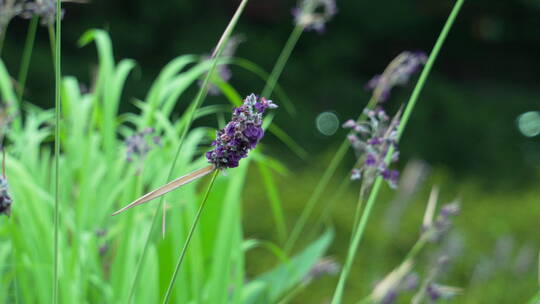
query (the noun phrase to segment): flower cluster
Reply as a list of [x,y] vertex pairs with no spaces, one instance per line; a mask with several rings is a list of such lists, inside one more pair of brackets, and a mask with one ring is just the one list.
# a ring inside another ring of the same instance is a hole
[[306,31],[314,30],[320,33],[324,32],[325,27],[325,23],[329,21],[337,12],[337,8],[335,0],[301,0],[299,6],[293,9],[292,12],[296,24],[303,27]]
[[422,227],[424,233],[429,240],[434,242],[442,239],[452,225],[452,217],[457,215],[460,210],[459,203],[453,202],[442,206],[440,210],[439,214],[435,220],[430,224],[426,226]]
[[348,139],[358,156],[362,157],[360,162],[357,167],[352,170],[351,179],[357,180],[364,176],[372,180],[377,173],[384,178],[392,188],[396,188],[399,176],[399,172],[388,168],[385,158],[390,147],[393,147],[394,151],[391,158],[391,162],[396,162],[399,156],[399,152],[397,148],[397,128],[399,124],[400,112],[391,120],[382,108],[378,108],[374,110],[365,110],[364,112],[368,119],[367,121],[358,123],[353,120],[349,120],[343,124],[344,128],[351,129],[352,132],[348,135]]
[[11,20],[13,18],[23,12],[23,2],[15,0],[0,0],[0,34],[3,32]]
[[365,89],[373,91],[377,99],[378,100],[383,101],[387,100],[393,87],[399,85],[405,85],[409,80],[412,75],[419,71],[420,67],[427,61],[427,55],[423,52],[415,52],[405,51],[396,57],[388,66],[382,74],[376,75],[366,84]]
[[394,285],[387,286],[387,290],[384,291],[382,298],[378,303],[385,304],[391,304],[396,303],[399,295],[405,292],[409,292],[417,288],[419,284],[419,276],[415,273],[411,273],[402,278],[396,281]]
[[[237,49],[239,44],[244,41],[244,37],[240,35],[236,35],[229,38],[223,49],[221,53],[220,58],[228,58],[233,57]],[[232,73],[228,65],[224,64],[220,64],[216,67],[216,71],[222,81],[228,82],[232,77]],[[208,94],[215,96],[220,94],[220,90],[217,86],[212,83],[208,84]],[[204,59],[209,60],[212,56],[205,56]],[[203,82],[201,78],[198,83],[200,87]]]
[[329,258],[322,258],[315,263],[303,280],[306,284],[321,277],[327,275],[335,275],[339,273],[340,267],[339,263],[334,260],[335,259]]
[[160,145],[160,136],[151,136],[155,132],[153,128],[146,128],[142,131],[134,134],[125,139],[126,151],[126,161],[130,162],[134,161],[134,158],[144,159],[149,151],[153,148],[152,143],[155,147]]
[[[25,3],[23,12],[21,13],[21,17],[29,19],[35,16],[39,16],[41,25],[46,26],[51,25],[55,23],[56,14],[57,10],[57,4],[55,0],[37,0],[33,1],[28,1]],[[60,18],[63,18],[64,10],[62,10]]]
[[233,168],[238,166],[240,159],[247,157],[248,152],[255,147],[264,134],[262,123],[263,114],[268,108],[273,109],[278,107],[272,101],[264,98],[257,98],[256,95],[252,94],[245,98],[243,105],[234,109],[231,121],[222,130],[218,131],[216,139],[211,145],[216,147],[205,155],[209,162],[215,165],[216,169]]
[[[54,24],[56,16],[57,5],[55,0],[36,0],[32,1],[20,0],[0,0],[0,32],[4,30],[14,16],[20,16],[21,18],[30,19],[35,16],[39,18],[42,25],[47,26]],[[63,9],[61,18],[64,14]]]
[[436,281],[448,271],[448,265],[450,261],[449,256],[443,255],[438,257],[434,263],[429,266],[429,272],[426,276],[421,285],[421,287],[413,298],[413,302],[418,303],[422,303],[425,299],[432,303],[436,302],[441,299],[448,300],[454,297],[462,292],[462,289],[457,287],[438,284]]
[[4,176],[0,176],[0,214],[4,214],[9,216],[11,211],[12,200],[8,192],[8,185],[7,180]]

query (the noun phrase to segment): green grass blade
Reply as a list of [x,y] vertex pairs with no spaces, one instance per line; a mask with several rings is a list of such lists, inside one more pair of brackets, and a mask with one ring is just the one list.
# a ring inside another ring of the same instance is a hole
[[220,171],[216,169],[213,174],[209,185],[203,199],[201,204],[196,214],[190,229],[186,240],[183,247],[168,287],[164,297],[163,303],[169,303],[172,292],[179,270],[181,266],[190,243],[193,235],[198,223],[207,201],[212,188],[217,177]]
[[297,25],[293,30],[280,54],[265,86],[262,91],[261,96],[268,98],[270,98],[278,80],[281,75],[286,64],[295,46],[303,32],[304,28],[303,26]]
[[34,43],[37,29],[38,21],[38,16],[34,16],[31,20],[29,25],[25,44],[20,68],[18,81],[20,88],[19,87],[18,97],[19,103],[23,104],[22,103],[22,98],[24,93],[27,76]]
[[[350,245],[345,263],[343,268],[332,300],[332,304],[338,304],[342,302],[345,284],[352,266],[357,250],[359,244],[362,238],[368,220],[382,184],[382,177],[378,176],[369,195],[364,211],[355,231],[353,239]],[[464,0],[457,0],[430,54],[427,62],[423,70],[407,104],[404,114],[398,129],[398,141],[403,133],[403,132],[421,91],[444,42],[463,4]],[[387,152],[386,159],[387,164],[394,150],[392,148]]]
[[[187,122],[181,133],[180,140],[175,156],[170,168],[167,178],[167,182],[171,179],[186,136],[190,128],[197,110],[200,106],[206,96],[210,78],[214,72],[221,53],[227,41],[230,37],[244,9],[247,4],[248,0],[242,0],[219,41],[212,56],[212,64],[201,86],[193,104],[188,114]],[[157,224],[158,215],[161,214],[161,210],[163,207],[163,203],[165,196],[162,196],[157,209],[152,218],[152,223],[146,238],[144,248],[137,267],[136,273],[134,277],[128,302],[130,303],[133,296],[140,272],[141,266],[144,262],[151,236]]]
[[273,176],[271,170],[262,162],[258,162],[259,169],[266,191],[270,205],[276,228],[278,239],[282,244],[286,240],[287,228],[286,229],[285,219],[282,207],[282,202],[279,196],[279,192]]
[[60,131],[61,99],[60,89],[61,85],[61,12],[61,0],[56,0],[56,27],[54,55],[55,89],[55,139],[54,143],[55,165],[55,193],[54,216],[54,246],[53,277],[53,288],[52,301],[54,304],[58,303],[59,293],[59,241],[60,193]]

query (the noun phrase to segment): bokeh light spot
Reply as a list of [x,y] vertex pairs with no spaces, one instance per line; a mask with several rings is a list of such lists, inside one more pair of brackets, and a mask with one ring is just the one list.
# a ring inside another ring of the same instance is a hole
[[522,114],[518,116],[517,121],[518,129],[524,136],[531,137],[537,136],[540,132],[540,112],[536,111],[531,111]]
[[334,134],[337,130],[339,126],[339,122],[338,118],[334,113],[330,112],[323,112],[318,115],[316,119],[316,124],[318,131],[327,136],[330,136]]

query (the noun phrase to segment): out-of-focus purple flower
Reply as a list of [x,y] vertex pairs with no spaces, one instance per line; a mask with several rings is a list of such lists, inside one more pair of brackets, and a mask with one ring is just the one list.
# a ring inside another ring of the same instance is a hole
[[0,34],[4,32],[12,19],[23,11],[23,2],[15,0],[0,0]]
[[439,214],[433,223],[432,223],[426,227],[423,227],[423,230],[428,240],[435,242],[441,240],[445,236],[447,232],[450,228],[452,224],[452,217],[458,214],[460,210],[459,204],[458,202],[454,202],[449,204],[444,205],[440,210]]
[[337,12],[337,8],[335,0],[301,0],[298,6],[292,9],[292,13],[294,17],[295,24],[303,27],[307,31],[315,30],[319,33],[323,33],[325,29],[325,25]]
[[[221,53],[220,58],[228,58],[233,57],[237,49],[239,44],[244,41],[243,35],[236,35],[229,38],[223,49]],[[222,81],[227,82],[232,78],[232,73],[229,67],[225,64],[219,64],[216,68],[216,72],[219,77]],[[208,83],[208,94],[211,95],[216,96],[220,94],[220,90],[217,86],[212,83]],[[212,56],[206,56],[202,59],[209,60]],[[198,83],[200,87],[203,82],[202,78]]]
[[353,120],[349,120],[344,123],[343,127],[352,130],[348,137],[353,148],[358,156],[363,157],[363,161],[358,163],[360,167],[354,169],[352,179],[358,179],[362,176],[372,179],[377,173],[384,178],[392,188],[396,188],[399,176],[399,171],[388,169],[385,160],[386,155],[390,147],[394,147],[391,162],[397,162],[399,153],[397,149],[397,128],[399,124],[399,120],[400,112],[391,120],[382,108],[378,108],[374,110],[366,110],[365,113],[368,118],[366,122],[357,123]]
[[365,89],[372,91],[376,99],[380,101],[384,101],[387,100],[393,87],[399,85],[405,85],[409,80],[412,75],[419,71],[421,66],[427,61],[427,57],[425,53],[420,51],[416,52],[406,51],[399,55],[390,63],[382,74],[376,75],[365,85]]
[[460,288],[449,286],[442,285],[434,283],[431,283],[427,285],[426,289],[426,293],[431,301],[434,302],[443,299],[447,300],[452,298],[461,293],[462,291]]
[[0,214],[4,214],[8,216],[11,214],[12,199],[8,192],[9,188],[8,185],[7,180],[4,176],[0,176]]
[[264,135],[264,131],[262,128],[262,120],[264,112],[268,109],[273,109],[278,107],[272,101],[264,98],[257,98],[256,95],[252,94],[245,98],[243,105],[234,109],[231,121],[222,130],[218,131],[216,139],[211,145],[216,147],[205,155],[209,162],[215,165],[217,169],[232,168],[237,167],[241,159],[247,157],[249,150],[253,149]]
[[143,131],[135,133],[129,137],[125,139],[126,151],[126,160],[129,162],[133,162],[137,157],[141,162],[145,158],[149,151],[155,146],[160,146],[160,136],[152,136],[154,132],[155,132],[153,128],[145,128]]
[[327,275],[336,275],[340,269],[340,265],[334,259],[330,258],[323,258],[318,261],[315,264],[304,278],[304,282],[310,282],[320,277]]
[[[57,5],[55,0],[36,0],[34,1],[27,1],[24,3],[23,10],[20,15],[22,17],[28,19],[32,18],[34,16],[39,16],[41,25],[46,26],[51,25],[55,23],[57,9]],[[59,17],[63,18],[65,12],[62,8],[61,16]]]

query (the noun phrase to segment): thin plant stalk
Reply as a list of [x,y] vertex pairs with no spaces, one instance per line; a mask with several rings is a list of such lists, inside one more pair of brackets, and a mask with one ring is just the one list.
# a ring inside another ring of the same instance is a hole
[[[290,252],[293,248],[298,238],[302,232],[307,222],[313,211],[315,206],[319,201],[323,193],[345,155],[350,145],[349,140],[344,139],[335,153],[329,165],[322,176],[309,199],[293,229],[285,247],[285,251]],[[371,109],[375,107],[377,103],[377,99],[372,97],[365,109]],[[358,117],[357,121],[363,121],[367,116],[363,113]]]
[[179,258],[176,265],[175,269],[168,286],[163,302],[164,304],[169,303],[172,292],[179,270],[181,266],[190,243],[193,235],[198,223],[207,201],[212,188],[218,175],[221,170],[215,170],[213,174],[209,185],[205,194],[202,202],[197,212],[193,221],[186,240],[183,247]]
[[[437,40],[408,102],[398,128],[397,141],[400,140],[412,112],[417,101],[418,97],[424,86],[425,82],[451,28],[463,4],[464,0],[457,0]],[[372,209],[376,200],[382,184],[382,177],[378,176],[369,195],[364,211],[355,231],[353,239],[349,248],[345,264],[341,272],[339,280],[331,303],[336,304],[341,303],[343,295],[345,284],[354,261],[358,246],[361,240]],[[390,146],[384,162],[388,163],[392,155],[394,149]]]
[[53,54],[52,58],[53,60],[53,64],[54,66],[55,56],[55,48],[56,44],[55,33],[55,28],[53,25],[49,25],[48,28],[49,40],[50,44],[51,54]]
[[1,56],[3,48],[5,37],[6,29],[2,30],[1,28],[0,30],[0,56]]
[[[401,269],[407,267],[407,266],[411,268],[416,264],[416,258],[422,251],[425,247],[428,242],[428,238],[424,235],[421,235],[420,237],[409,251],[401,263],[394,269]],[[370,295],[356,303],[358,304],[367,303],[373,303],[373,295]],[[408,273],[404,273],[403,276],[404,276]]]
[[31,20],[29,25],[25,44],[18,77],[19,88],[18,97],[20,103],[22,103],[22,98],[25,90],[25,86],[27,78],[29,66],[36,34],[38,22],[38,17],[34,16]]
[[262,91],[261,96],[268,98],[270,98],[273,91],[278,80],[281,75],[286,64],[291,54],[304,30],[304,27],[298,24],[293,30],[290,35],[276,62],[266,83]]
[[[221,37],[211,57],[212,63],[206,76],[192,105],[189,110],[188,119],[186,125],[183,127],[178,148],[177,149],[167,177],[167,181],[172,179],[175,167],[183,146],[184,140],[190,128],[195,116],[195,113],[202,103],[207,94],[211,76],[214,72],[220,55],[223,49],[239,19],[246,5],[249,0],[242,0]],[[142,267],[147,254],[152,234],[157,224],[160,212],[163,206],[165,196],[162,196],[159,202],[159,205],[152,218],[152,224],[147,234],[143,251],[137,266],[129,294],[129,297],[127,303],[131,303]]]
[[54,216],[54,247],[53,280],[53,302],[54,304],[58,303],[58,299],[59,281],[58,277],[59,265],[59,225],[60,189],[60,164],[59,160],[60,154],[60,126],[61,104],[60,88],[61,84],[61,20],[61,0],[56,0],[56,26],[54,54],[55,78],[55,141],[54,145],[55,155],[55,193]]
[[[320,213],[316,223],[322,223],[331,226],[330,219],[335,206],[337,202],[341,199],[345,192],[347,188],[351,183],[350,177],[346,176],[338,188],[331,197],[329,201],[325,205],[324,210]],[[312,225],[310,230],[304,234],[306,239],[310,239],[314,238],[319,230],[317,225]]]

